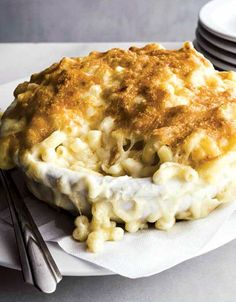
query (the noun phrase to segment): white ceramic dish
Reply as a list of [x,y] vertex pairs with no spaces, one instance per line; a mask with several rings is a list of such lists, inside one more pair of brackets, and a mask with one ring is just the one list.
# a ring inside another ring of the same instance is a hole
[[236,55],[234,54],[219,48],[215,46],[202,37],[201,34],[196,31],[196,36],[199,46],[215,57],[227,63],[229,63],[236,66]]
[[217,47],[230,52],[236,54],[236,43],[234,43],[230,41],[226,40],[214,35],[201,26],[201,25],[199,22],[197,30],[200,35],[212,44],[216,46]]
[[211,55],[205,50],[201,47],[197,41],[198,40],[194,40],[193,45],[194,43],[195,48],[200,52],[209,60],[210,60],[215,67],[220,70],[229,70],[236,71],[236,67],[228,63],[222,61],[216,58]]
[[213,0],[201,8],[199,15],[199,19],[201,24],[207,29],[214,34],[225,39],[236,42],[236,0]]

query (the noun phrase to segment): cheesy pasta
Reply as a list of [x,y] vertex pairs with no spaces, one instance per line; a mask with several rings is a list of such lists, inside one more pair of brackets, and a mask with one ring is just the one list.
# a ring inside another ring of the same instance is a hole
[[191,43],[186,42],[180,50],[167,50],[156,44],[149,44],[142,48],[132,47],[128,50],[112,49],[104,53],[94,52],[83,58],[65,58],[40,73],[32,75],[30,81],[20,84],[14,91],[15,100],[2,116],[0,128],[0,168],[9,169],[16,166],[24,171],[29,189],[40,199],[77,214],[73,236],[78,241],[86,241],[89,250],[95,252],[101,249],[104,241],[122,239],[125,230],[118,224],[124,225],[126,232],[133,232],[153,226],[162,230],[170,229],[179,218],[188,220],[204,217],[221,204],[229,200],[228,196],[235,185],[236,141],[236,76],[234,72],[217,72],[210,62],[194,49]]

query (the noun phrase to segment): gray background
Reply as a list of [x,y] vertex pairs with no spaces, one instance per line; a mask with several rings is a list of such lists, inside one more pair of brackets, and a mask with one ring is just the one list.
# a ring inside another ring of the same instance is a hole
[[[193,40],[197,20],[198,10],[207,0],[78,0],[0,0],[0,42],[76,42],[133,41],[174,41]],[[134,302],[151,302],[156,301],[161,302],[210,301],[219,302],[235,301],[236,291],[236,267],[235,260],[236,240],[229,244],[203,256],[190,260],[162,273],[152,277],[132,280],[118,276],[96,277],[64,277],[56,293],[47,296],[38,292],[31,287],[24,284],[20,272],[0,267],[0,302],[43,301],[71,301],[121,302],[125,301]],[[14,73],[14,68],[9,67],[9,73]]]
[[229,244],[212,252],[188,261],[155,276],[133,280],[124,278],[119,276],[89,277],[64,277],[57,289],[56,293],[50,295],[46,295],[38,292],[31,287],[23,284],[20,273],[16,271],[0,267],[0,302],[39,302],[43,301],[56,302],[151,302],[235,302],[236,292],[236,275],[235,260],[236,240]]
[[208,1],[205,0],[0,0],[0,42],[99,42],[128,41],[174,41],[193,40],[197,20],[198,12],[201,6]]

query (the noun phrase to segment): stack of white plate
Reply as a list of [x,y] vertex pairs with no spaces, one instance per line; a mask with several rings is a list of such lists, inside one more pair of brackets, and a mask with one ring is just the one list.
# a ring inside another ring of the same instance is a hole
[[197,50],[203,53],[215,66],[217,68],[221,70],[232,70],[236,71],[236,0],[214,0],[209,2],[200,10],[197,30],[196,31],[196,39],[194,40],[194,44]]

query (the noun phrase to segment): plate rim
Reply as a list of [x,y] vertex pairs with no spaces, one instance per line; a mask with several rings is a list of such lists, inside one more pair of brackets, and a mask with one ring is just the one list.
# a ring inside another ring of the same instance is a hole
[[[216,58],[224,62],[233,65],[236,69],[236,54],[234,58],[231,59],[235,61],[230,61],[230,57],[226,56],[228,55],[222,52],[228,52],[222,49],[215,49],[219,47],[217,47],[213,45],[203,37],[202,38],[201,34],[196,31],[196,36],[198,43],[202,49],[203,48],[206,51],[211,55]],[[231,53],[230,53],[230,55],[235,55]],[[221,57],[222,55],[222,59]]]
[[198,51],[203,54],[205,58],[209,60],[215,67],[221,70],[223,70],[230,71],[228,70],[236,71],[236,68],[229,63],[224,62],[219,59],[214,57],[210,54],[204,49],[200,46],[197,40],[195,39],[193,43],[194,43],[194,45],[197,50]]
[[228,51],[234,54],[236,54],[236,44],[235,44],[231,41],[226,40],[220,37],[214,35],[205,28],[199,23],[196,29],[200,34],[200,35],[212,44],[220,49]]
[[218,29],[212,28],[212,27],[209,23],[205,17],[206,11],[210,10],[213,11],[215,7],[220,6],[218,5],[223,5],[227,2],[231,2],[235,0],[223,0],[225,1],[219,0],[210,0],[212,1],[208,2],[200,9],[198,17],[200,24],[210,32],[215,35],[227,40],[234,42],[236,42],[236,34],[233,34],[231,35],[223,32]]

